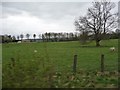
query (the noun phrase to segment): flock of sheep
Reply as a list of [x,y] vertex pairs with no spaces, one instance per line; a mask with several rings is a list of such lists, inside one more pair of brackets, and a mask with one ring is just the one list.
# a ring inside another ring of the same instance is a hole
[[[112,52],[116,51],[115,47],[111,47],[110,50]],[[39,51],[35,50],[34,49],[34,53],[37,53]]]
[[[111,52],[113,52],[117,49],[115,47],[111,47],[109,48]],[[34,53],[37,53],[37,50],[34,50]],[[21,41],[18,41],[18,43],[21,43]]]

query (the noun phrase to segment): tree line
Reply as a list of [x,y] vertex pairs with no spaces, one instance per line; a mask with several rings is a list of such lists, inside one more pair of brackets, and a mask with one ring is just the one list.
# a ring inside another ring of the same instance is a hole
[[[27,34],[24,35],[24,34],[17,35],[17,37],[10,35],[2,35],[1,38],[2,36],[2,41],[3,43],[14,42],[25,40],[29,40],[33,41],[40,40],[44,42],[46,41],[47,42],[54,41],[52,42],[63,41],[74,41],[79,39],[79,34],[77,32],[75,33],[70,32],[72,33],[58,33],[50,32],[48,33],[47,31],[46,33],[40,34],[38,36],[35,34],[31,35],[27,33]],[[33,37],[33,39],[29,38],[32,37]],[[38,37],[40,38],[35,38]],[[27,39],[24,39],[25,38]]]
[[[1,41],[0,42],[3,43],[16,42],[24,40],[29,40],[33,42],[35,42],[37,40],[41,40],[43,42],[51,42],[66,41],[78,41],[78,40],[82,41],[83,45],[84,44],[86,40],[91,40],[89,41],[94,40],[95,40],[94,37],[94,35],[93,34],[89,35],[88,36],[88,32],[86,35],[80,34],[76,32],[77,33],[71,33],[73,32],[69,33],[52,33],[54,32],[50,33],[51,32],[47,33],[48,32],[41,34],[38,35],[39,38],[35,38],[38,36],[35,34],[31,35],[27,33],[28,34],[23,35],[25,34],[21,34],[15,37],[16,36],[8,35],[1,35],[0,38]],[[106,38],[103,39],[118,39],[119,37],[118,33],[119,34],[118,30],[117,29],[114,33],[114,31],[110,32],[112,33],[106,34]],[[30,38],[32,35],[33,39]],[[26,38],[26,39],[23,38],[27,37]]]

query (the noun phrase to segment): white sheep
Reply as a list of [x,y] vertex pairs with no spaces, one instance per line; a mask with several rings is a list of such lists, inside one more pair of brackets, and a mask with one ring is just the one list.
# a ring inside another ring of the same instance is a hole
[[34,50],[34,53],[37,53],[37,50]]
[[21,41],[16,42],[19,43],[21,43]]
[[111,47],[110,50],[111,51],[115,51],[115,47]]

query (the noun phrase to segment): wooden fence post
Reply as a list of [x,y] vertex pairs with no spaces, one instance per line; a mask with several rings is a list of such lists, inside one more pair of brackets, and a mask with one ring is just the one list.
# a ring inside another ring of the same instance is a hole
[[101,72],[104,72],[104,54],[101,54]]
[[74,55],[73,67],[73,71],[75,74],[76,70],[77,60],[77,55]]

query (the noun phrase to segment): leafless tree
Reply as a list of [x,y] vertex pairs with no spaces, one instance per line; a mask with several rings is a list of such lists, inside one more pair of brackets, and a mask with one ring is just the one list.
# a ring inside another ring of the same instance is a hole
[[29,39],[30,35],[31,34],[26,34],[26,38]]
[[15,36],[12,36],[12,42],[15,42],[16,38]]
[[37,34],[33,34],[34,40],[35,42],[36,35]]
[[17,40],[19,40],[19,38],[21,37],[17,36]]
[[41,34],[39,34],[39,39],[41,39]]
[[20,36],[21,40],[25,37],[24,36],[22,33]]
[[42,37],[43,43],[45,41],[45,37],[43,33],[42,35]]
[[49,31],[48,36],[50,42],[51,37],[51,33]]
[[88,31],[89,33],[89,31],[93,33],[95,41],[96,41],[96,46],[100,46],[100,43],[98,43],[102,40],[106,33],[110,33],[108,32],[110,31],[116,27],[116,24],[115,24],[117,20],[117,15],[118,14],[114,13],[111,12],[114,7],[115,7],[115,3],[111,2],[108,2],[104,0],[100,2],[93,2],[93,6],[90,8],[88,8],[88,11],[86,16],[82,17],[80,17],[78,21],[77,19],[75,22],[76,29],[80,31],[80,32],[84,32]]

